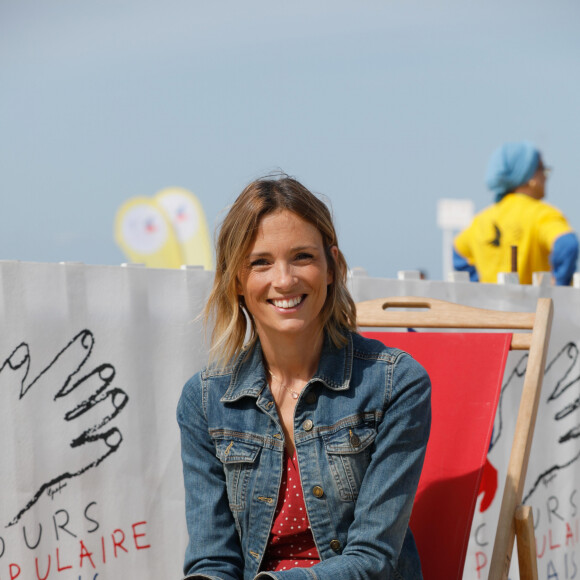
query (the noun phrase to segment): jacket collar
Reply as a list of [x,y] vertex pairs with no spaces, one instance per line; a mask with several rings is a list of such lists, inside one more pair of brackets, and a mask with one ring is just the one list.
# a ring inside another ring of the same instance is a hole
[[[221,397],[221,402],[233,402],[245,396],[257,398],[267,385],[266,372],[262,360],[262,349],[258,339],[250,352],[244,350],[239,356],[233,368],[230,383],[226,393]],[[340,349],[336,348],[326,335],[318,368],[310,382],[320,381],[328,388],[335,391],[341,391],[349,389],[352,370],[353,352],[352,333],[346,333],[347,344]]]

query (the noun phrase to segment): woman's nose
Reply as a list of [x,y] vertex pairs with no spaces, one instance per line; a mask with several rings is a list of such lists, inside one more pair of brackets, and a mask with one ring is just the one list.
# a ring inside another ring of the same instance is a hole
[[292,287],[295,281],[295,279],[292,268],[289,264],[285,263],[278,263],[274,269],[274,278],[273,283],[276,288],[284,289],[288,289]]

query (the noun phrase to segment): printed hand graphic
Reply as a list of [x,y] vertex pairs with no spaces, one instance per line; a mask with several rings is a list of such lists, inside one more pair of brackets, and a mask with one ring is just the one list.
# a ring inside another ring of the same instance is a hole
[[[541,437],[544,444],[554,452],[547,454],[535,454],[529,464],[523,498],[525,504],[542,483],[547,484],[562,470],[568,467],[580,458],[580,451],[577,439],[580,435],[580,421],[577,411],[580,406],[580,369],[578,368],[579,350],[575,343],[569,342],[547,363],[539,406],[535,438]],[[503,386],[492,439],[492,449],[502,434],[504,408],[507,404],[504,399],[508,389],[519,397],[528,358],[526,354],[519,360]],[[513,389],[512,384],[519,382]]]
[[[568,342],[547,365],[545,375],[538,417],[544,412],[553,419],[548,428],[543,430],[540,435],[544,440],[548,438],[549,447],[555,453],[536,455],[530,463],[527,474],[523,500],[524,504],[536,490],[541,483],[547,484],[556,476],[558,472],[568,467],[580,458],[580,452],[578,438],[580,434],[580,421],[577,410],[580,405],[580,371],[578,367],[579,350],[577,345],[573,342]],[[548,393],[547,400],[544,393]]]
[[[108,425],[126,405],[128,397],[124,390],[110,386],[115,377],[115,368],[109,363],[100,364],[87,372],[85,367],[93,349],[94,337],[90,330],[82,330],[39,371],[34,370],[35,357],[27,343],[22,343],[13,350],[0,366],[0,440],[4,444],[3,460],[0,466],[0,487],[3,497],[0,510],[0,525],[8,527],[15,524],[53,486],[63,487],[63,483],[98,465],[107,457],[118,449],[122,441],[120,429]],[[32,371],[36,378],[28,377]]]

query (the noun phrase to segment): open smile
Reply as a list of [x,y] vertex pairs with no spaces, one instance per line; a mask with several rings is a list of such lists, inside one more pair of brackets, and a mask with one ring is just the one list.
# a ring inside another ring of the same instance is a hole
[[272,299],[267,301],[274,305],[274,306],[278,308],[285,309],[289,309],[293,308],[297,306],[302,302],[306,295],[300,295],[302,296],[297,296],[285,299]]

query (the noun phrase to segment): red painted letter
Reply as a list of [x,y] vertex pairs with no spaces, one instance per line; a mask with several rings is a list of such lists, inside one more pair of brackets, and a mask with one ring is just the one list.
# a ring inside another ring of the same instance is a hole
[[550,550],[561,547],[561,545],[559,544],[553,544],[552,537],[552,531],[550,528],[549,533],[549,544]]
[[569,524],[570,523],[566,523],[566,546],[568,546],[569,542],[570,539],[572,543],[572,548],[574,545],[574,536],[571,528]]
[[[116,529],[111,535],[113,541],[114,553],[114,557],[117,558],[117,546],[126,552],[128,552],[128,551],[123,545],[124,539],[125,541],[125,536],[124,532],[120,529]],[[121,534],[121,539],[117,542],[115,538],[115,535],[117,532]]]
[[10,579],[10,580],[14,580],[15,579],[20,575],[21,571],[20,567],[16,564],[12,563],[9,565]]
[[536,552],[538,559],[542,558],[545,552],[546,546],[546,536],[547,535],[543,534],[542,539],[542,546],[541,553],[539,549],[538,551],[538,547],[537,536],[536,539]]
[[476,566],[477,576],[478,580],[481,578],[481,571],[487,564],[487,557],[484,552],[476,552],[475,556],[476,560]]
[[61,567],[60,562],[59,552],[59,548],[56,548],[56,549],[57,571],[60,572],[67,569],[71,569],[72,567],[72,565]]
[[95,569],[95,565],[92,559],[92,553],[88,551],[88,550],[81,539],[80,542],[80,549],[81,547],[80,556],[80,568],[84,567],[83,566],[83,560],[86,556],[88,558],[93,568],[94,569]]
[[136,526],[146,525],[147,521],[141,521],[143,522],[138,522],[133,524],[132,526],[133,532],[133,536],[136,549],[139,550],[146,549],[152,547],[148,544],[144,545],[139,545],[138,540],[138,538],[143,537],[145,537],[145,533],[138,534],[136,531]]
[[36,569],[37,579],[40,580],[46,580],[49,576],[51,565],[51,557],[49,554],[48,559],[48,565],[46,575],[41,577],[39,570],[38,562],[38,558],[39,557],[35,558]]

